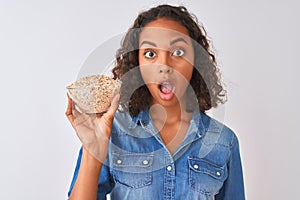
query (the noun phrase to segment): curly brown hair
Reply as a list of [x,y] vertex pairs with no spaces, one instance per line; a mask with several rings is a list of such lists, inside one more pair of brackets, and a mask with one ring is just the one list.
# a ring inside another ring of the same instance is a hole
[[[143,109],[149,108],[152,97],[147,87],[143,81],[139,68],[138,58],[139,44],[139,36],[142,30],[148,23],[160,18],[166,18],[174,20],[183,25],[188,31],[190,36],[193,41],[194,55],[194,67],[192,77],[190,81],[190,85],[193,91],[193,95],[189,95],[187,106],[187,111],[190,112],[195,109],[198,109],[203,112],[215,107],[220,103],[225,103],[226,92],[223,88],[220,82],[220,75],[215,56],[212,50],[210,42],[207,37],[207,34],[203,26],[198,23],[197,17],[187,11],[187,9],[183,6],[159,5],[139,14],[131,27],[126,34],[121,43],[121,48],[119,48],[116,54],[116,65],[112,71],[115,79],[119,79],[123,82],[120,91],[120,103],[122,110],[129,111],[130,115],[135,116]],[[193,98],[198,103],[194,103]]]

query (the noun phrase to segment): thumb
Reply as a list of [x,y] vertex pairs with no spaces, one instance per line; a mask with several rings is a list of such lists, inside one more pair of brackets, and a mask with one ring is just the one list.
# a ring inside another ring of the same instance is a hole
[[111,103],[111,105],[108,110],[106,114],[112,117],[113,117],[114,113],[115,113],[119,106],[119,104],[120,94],[116,94],[112,100]]

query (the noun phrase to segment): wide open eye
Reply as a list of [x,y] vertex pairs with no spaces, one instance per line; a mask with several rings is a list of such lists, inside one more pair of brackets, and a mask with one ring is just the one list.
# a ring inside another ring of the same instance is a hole
[[172,54],[175,56],[183,56],[185,52],[183,51],[185,50],[179,49],[175,49]]
[[146,58],[152,58],[156,56],[156,53],[154,51],[148,50],[147,52],[146,50],[144,54]]

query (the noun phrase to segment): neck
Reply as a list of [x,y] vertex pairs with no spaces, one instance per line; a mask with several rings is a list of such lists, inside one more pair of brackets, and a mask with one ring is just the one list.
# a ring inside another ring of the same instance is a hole
[[179,103],[174,106],[164,106],[160,104],[152,104],[149,112],[152,120],[157,121],[164,122],[164,124],[175,124],[173,123],[184,121],[189,122],[192,116],[192,113],[190,113],[186,112],[186,103],[184,102],[180,103],[179,105]]

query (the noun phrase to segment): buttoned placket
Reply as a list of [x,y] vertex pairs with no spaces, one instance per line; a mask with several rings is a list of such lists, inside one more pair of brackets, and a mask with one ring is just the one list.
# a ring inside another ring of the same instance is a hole
[[176,178],[176,174],[175,176],[176,170],[174,162],[170,162],[174,159],[170,158],[172,159],[166,159],[169,164],[166,164],[164,176],[164,199],[167,200],[174,200],[175,198],[175,194]]
[[183,152],[182,150],[187,146],[196,140],[200,139],[202,134],[198,131],[196,123],[191,126],[190,126],[187,132],[187,135],[183,142],[178,148],[175,152],[173,156],[172,156],[163,142],[160,135],[155,127],[152,123],[151,120],[148,124],[143,121],[142,120],[141,126],[146,130],[150,132],[163,147],[165,150],[165,163],[164,184],[164,200],[174,200],[175,198],[176,177],[175,158]]
[[151,122],[148,124],[147,125],[142,123],[142,125],[144,129],[149,131],[163,147],[165,150],[165,164],[164,183],[164,200],[174,200],[175,196],[175,188],[176,184],[175,183],[176,179],[175,174],[175,166],[173,158],[169,151],[167,149],[156,129],[152,123]]

